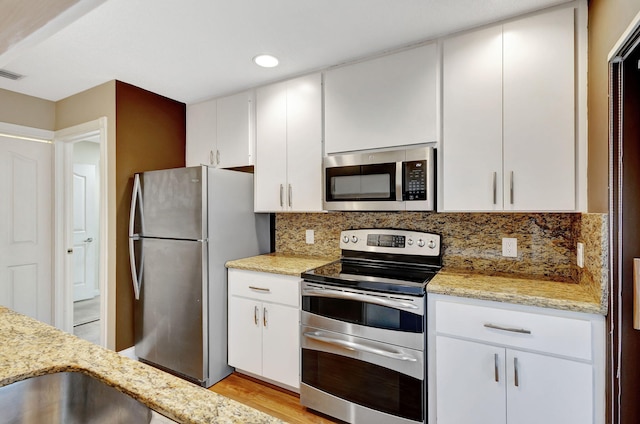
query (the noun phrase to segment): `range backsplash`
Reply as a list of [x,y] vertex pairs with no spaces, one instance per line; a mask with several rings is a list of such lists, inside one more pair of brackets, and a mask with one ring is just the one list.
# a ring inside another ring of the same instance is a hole
[[[443,256],[444,266],[475,271],[530,275],[545,279],[586,284],[606,300],[607,280],[607,214],[553,213],[432,213],[410,212],[333,212],[329,213],[276,213],[276,252],[288,254],[336,257],[340,255],[339,236],[341,230],[359,228],[394,228],[441,233],[444,247]],[[502,255],[502,237],[517,237],[518,258],[507,258]],[[579,269],[576,264],[576,242],[585,242],[585,268]],[[308,228],[315,231],[315,244],[305,244],[305,232]]]

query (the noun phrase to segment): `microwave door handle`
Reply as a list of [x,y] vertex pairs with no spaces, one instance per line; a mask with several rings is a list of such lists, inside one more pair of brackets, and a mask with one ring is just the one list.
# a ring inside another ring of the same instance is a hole
[[403,162],[396,162],[396,175],[395,179],[396,195],[396,201],[403,201]]
[[312,296],[336,298],[354,300],[395,308],[406,309],[418,309],[417,305],[407,302],[385,298],[360,294],[358,293],[346,292],[337,290],[325,289],[305,289],[303,291],[303,295],[308,295]]
[[350,341],[337,339],[330,336],[326,336],[317,330],[316,332],[307,332],[303,333],[304,336],[310,339],[325,343],[352,351],[370,353],[389,358],[403,361],[416,362],[416,358],[401,352],[391,351]]

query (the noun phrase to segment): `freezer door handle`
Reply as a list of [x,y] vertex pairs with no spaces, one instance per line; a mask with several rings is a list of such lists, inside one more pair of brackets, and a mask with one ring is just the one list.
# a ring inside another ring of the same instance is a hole
[[141,253],[141,262],[139,271],[136,263],[135,246],[135,242],[141,238],[135,233],[135,220],[138,203],[140,201],[140,214],[142,227],[144,227],[142,215],[142,197],[139,174],[134,174],[134,184],[132,194],[129,225],[129,249],[130,263],[135,299],[139,301],[141,286],[143,263],[143,256]]

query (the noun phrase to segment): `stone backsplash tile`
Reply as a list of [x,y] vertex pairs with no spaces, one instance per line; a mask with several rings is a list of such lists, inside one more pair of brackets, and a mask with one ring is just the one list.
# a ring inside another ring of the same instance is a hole
[[[443,240],[443,261],[445,266],[473,271],[531,275],[543,278],[576,283],[580,277],[575,262],[575,245],[581,234],[582,215],[577,213],[440,213],[406,212],[334,212],[330,213],[284,213],[276,215],[276,252],[288,254],[323,256],[327,257],[340,255],[339,236],[341,230],[359,228],[392,228],[441,233]],[[502,237],[514,237],[518,239],[518,258],[507,258],[502,256]],[[315,230],[315,244],[305,244],[305,232],[308,228]],[[598,227],[595,216],[593,227]],[[588,233],[597,233],[597,228]]]

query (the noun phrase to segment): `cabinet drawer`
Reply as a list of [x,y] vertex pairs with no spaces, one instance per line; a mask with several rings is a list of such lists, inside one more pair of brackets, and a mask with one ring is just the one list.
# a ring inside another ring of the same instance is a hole
[[437,301],[435,329],[438,334],[444,334],[517,348],[527,349],[587,360],[591,360],[592,356],[591,344],[592,340],[592,330],[591,322],[587,319],[563,317],[483,306],[443,301]]
[[228,269],[228,275],[229,295],[232,295],[298,307],[300,298],[299,289],[301,281],[299,277],[277,274],[250,271],[234,269]]

